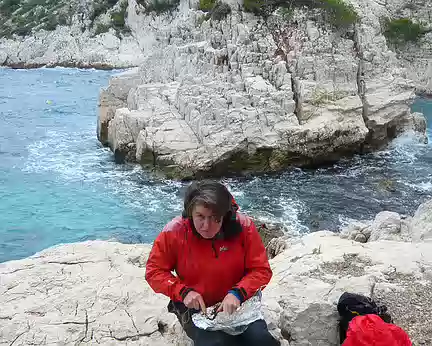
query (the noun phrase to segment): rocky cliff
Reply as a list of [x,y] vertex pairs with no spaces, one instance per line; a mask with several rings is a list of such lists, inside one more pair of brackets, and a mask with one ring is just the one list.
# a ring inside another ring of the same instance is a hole
[[44,0],[0,0],[0,65],[15,67],[66,66],[105,68],[137,66],[143,58],[143,54],[137,41],[125,22],[126,16],[127,0],[74,0],[70,1]]
[[[58,66],[77,66],[103,68],[138,66],[146,54],[146,45],[140,45],[143,41],[142,33],[147,34],[147,28],[137,26],[136,18],[128,18],[128,0],[72,0],[67,2],[50,0],[0,0],[0,65],[17,67]],[[428,30],[417,39],[390,46],[408,71],[408,75],[416,84],[419,92],[432,90],[432,70],[431,61],[432,55],[430,25],[432,6],[429,2],[422,0],[393,0],[384,4],[377,2],[377,6],[381,8],[381,31],[385,30],[384,19],[409,18]],[[179,0],[153,1],[138,0],[133,3],[134,11],[139,14],[149,14],[166,13],[176,9]],[[243,7],[243,1],[229,0],[225,2],[235,10]],[[209,7],[214,1],[203,1],[203,5]],[[290,10],[281,12],[284,17],[291,14]],[[304,4],[319,0],[297,1]],[[200,6],[192,1],[190,5],[196,8]],[[246,0],[247,4],[254,2]]]
[[[241,175],[280,171],[289,166],[316,166],[348,156],[381,148],[402,132],[414,131],[424,139],[425,122],[421,114],[411,114],[409,107],[415,96],[415,90],[428,90],[428,55],[420,56],[430,40],[430,33],[422,27],[415,39],[420,39],[420,46],[407,42],[403,45],[390,42],[388,33],[389,19],[410,16],[420,22],[430,7],[414,0],[409,7],[402,1],[383,3],[373,0],[308,0],[263,2],[256,0],[218,2],[213,0],[162,0],[158,1],[128,0],[74,0],[69,3],[33,0],[1,0],[2,16],[1,34],[11,37],[0,40],[0,64],[18,67],[56,65],[106,68],[124,66],[140,66],[110,80],[110,86],[101,92],[98,125],[98,139],[112,149],[118,162],[132,161],[173,178],[188,179],[206,176]],[[390,33],[399,36],[402,27],[395,27]],[[409,65],[409,51],[416,63]],[[411,25],[404,28],[410,34]]]
[[393,51],[389,49],[382,27],[382,19],[391,15],[389,7],[370,0],[345,5],[353,18],[349,23],[335,23],[322,8],[299,7],[277,10],[266,16],[235,10],[240,4],[230,3],[231,11],[216,19],[195,9],[198,5],[182,2],[176,15],[156,16],[135,15],[135,2],[130,0],[128,17],[141,45],[148,45],[148,54],[140,67],[113,78],[108,88],[101,93],[98,132],[100,142],[111,147],[118,161],[134,161],[174,178],[198,178],[204,176],[233,175],[279,171],[291,165],[305,165],[314,166],[333,161],[345,156],[380,148],[404,131],[415,131],[424,137],[425,123],[422,115],[409,113],[414,96],[415,85]]
[[[415,41],[416,36],[412,36],[410,40],[400,42],[391,46],[408,72],[408,77],[415,81],[417,85],[417,93],[432,94],[432,31],[431,33],[432,4],[430,1],[418,0],[409,1],[395,0],[391,2],[392,17],[397,18],[412,18],[414,23],[419,25],[421,33]],[[419,29],[414,27],[414,32]]]
[[[128,18],[128,0],[72,0],[67,2],[62,0],[0,0],[0,65],[16,67],[55,66],[80,66],[102,68],[137,66],[146,54],[142,49],[149,47],[139,45],[142,41],[141,33],[147,33],[147,28],[138,28],[133,19]],[[420,90],[425,90],[430,87],[432,72],[430,65],[432,36],[430,32],[431,4],[423,0],[394,0],[384,3],[377,2],[379,7],[383,7],[385,11],[380,13],[382,19],[409,18],[427,29],[426,33],[413,42],[390,47],[396,52]],[[178,8],[179,0],[148,1],[138,0],[133,3],[134,11],[138,14],[146,13],[153,15],[172,13]],[[342,18],[339,22],[347,21],[345,16],[339,12],[341,1],[313,0],[298,0],[293,2],[285,1],[272,1],[268,3],[282,4],[286,3],[308,5],[312,3],[332,3],[336,8],[334,14]],[[245,0],[245,6],[241,0],[228,0],[224,3],[231,5],[233,10],[249,8],[253,10],[259,1]],[[215,2],[214,0],[202,0],[201,9],[210,9]],[[291,16],[291,9],[286,10],[286,6],[280,13],[284,18]],[[200,7],[193,0],[188,4],[195,8]],[[383,32],[385,27],[381,21]]]
[[[343,233],[344,240],[339,235],[325,231],[306,235],[300,238],[286,236],[272,240],[268,246],[274,276],[263,292],[263,309],[270,331],[285,345],[338,346],[338,339],[336,302],[344,291],[363,294],[385,304],[396,323],[408,333],[414,345],[432,345],[432,328],[430,322],[430,307],[432,303],[432,254],[430,250],[432,238],[432,200],[419,207],[413,217],[400,215],[389,211],[378,214],[374,220],[350,225]],[[168,298],[154,293],[145,281],[145,264],[151,245],[127,245],[114,242],[90,241],[89,242],[61,245],[43,251],[29,258],[0,264],[0,343],[17,346],[62,344],[105,345],[170,345],[187,346],[191,344],[173,315],[167,312]],[[360,232],[369,236],[363,243],[345,238],[358,238]]]

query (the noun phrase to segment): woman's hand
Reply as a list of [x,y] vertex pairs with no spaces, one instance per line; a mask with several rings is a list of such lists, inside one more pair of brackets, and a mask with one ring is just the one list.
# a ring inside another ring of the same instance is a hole
[[186,296],[183,301],[184,305],[190,309],[194,309],[199,311],[201,309],[202,312],[206,313],[206,307],[203,299],[201,295],[198,293],[194,291],[190,291]]
[[220,305],[217,311],[218,312],[224,311],[225,312],[229,314],[231,314],[237,310],[240,306],[241,302],[240,301],[236,296],[231,293],[228,293]]

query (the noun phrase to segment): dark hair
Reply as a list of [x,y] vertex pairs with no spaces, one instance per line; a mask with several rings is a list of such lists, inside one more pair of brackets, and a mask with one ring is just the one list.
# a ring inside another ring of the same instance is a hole
[[225,237],[225,238],[230,237],[241,232],[242,229],[240,224],[236,220],[237,205],[233,201],[233,197],[227,188],[222,184],[216,181],[208,180],[202,180],[191,183],[186,190],[184,200],[184,209],[182,215],[185,218],[192,219],[192,211],[195,206],[202,205],[212,210],[216,217],[217,216],[223,218],[222,231]]

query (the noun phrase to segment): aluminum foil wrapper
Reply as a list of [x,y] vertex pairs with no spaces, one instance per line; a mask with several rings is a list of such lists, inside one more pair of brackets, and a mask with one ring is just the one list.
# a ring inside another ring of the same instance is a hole
[[[192,315],[192,321],[198,328],[211,331],[223,331],[231,335],[237,335],[243,333],[251,323],[264,318],[261,309],[261,292],[258,293],[242,304],[237,311],[230,315],[224,312],[218,313],[215,319],[211,320],[200,312]],[[214,308],[215,307],[207,308],[207,312],[210,316]]]

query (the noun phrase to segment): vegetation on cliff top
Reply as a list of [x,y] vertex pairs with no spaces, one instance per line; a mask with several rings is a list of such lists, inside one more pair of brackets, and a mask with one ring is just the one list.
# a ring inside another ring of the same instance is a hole
[[144,0],[136,0],[137,4],[141,5],[145,13],[154,13],[158,14],[169,13],[175,10],[178,6],[180,2],[180,0],[150,0],[152,1]]
[[306,7],[312,9],[322,9],[325,19],[332,25],[336,27],[346,27],[358,21],[359,17],[353,6],[344,0],[244,0],[244,10],[250,12],[257,14],[257,15],[268,16],[278,8],[284,9],[288,13],[297,7]]
[[211,19],[216,20],[222,20],[226,18],[231,12],[231,7],[227,4],[223,2],[216,0],[200,0],[199,3],[199,10],[200,10],[208,13],[204,16],[203,16],[200,24],[205,20]]
[[384,35],[389,43],[398,45],[399,44],[403,44],[409,42],[414,42],[418,40],[428,31],[425,26],[418,23],[414,23],[411,19],[405,18],[401,18],[392,20],[386,19],[384,23]]
[[[94,29],[96,34],[108,31],[110,27],[114,28],[118,33],[127,31],[125,24],[127,1],[123,0],[117,7],[118,0],[95,0],[91,2],[68,2],[60,0],[0,0],[0,37],[11,37],[15,34],[21,36],[25,36],[31,34],[32,30],[34,31],[43,29],[49,31],[55,30],[58,25],[64,25],[69,26],[73,23],[80,23],[82,31]],[[98,21],[97,19],[108,12],[108,21]]]
[[[0,0],[0,37],[10,37],[14,35],[25,36],[31,34],[32,30],[53,30],[59,25],[70,25],[77,22],[82,24],[81,30],[93,30],[95,35],[106,32],[112,27],[118,33],[125,33],[129,31],[125,23],[127,12],[127,0],[96,0],[89,2],[81,2],[58,0]],[[359,17],[353,6],[344,0],[244,0],[244,10],[265,17],[277,10],[287,21],[292,15],[294,8],[305,7],[312,9],[321,9],[323,18],[332,25],[336,27],[346,27],[358,21]],[[416,41],[428,31],[424,25],[414,22],[406,17],[398,19],[386,19],[383,23],[383,33],[390,44],[396,45]],[[199,0],[199,9],[207,13],[203,20],[211,18],[217,20],[224,19],[231,11],[230,6],[219,0]],[[178,7],[180,0],[135,0],[143,12],[160,14],[170,12]],[[103,20],[97,19],[102,17],[108,13]]]
[[69,24],[74,11],[71,7],[57,0],[0,0],[0,36],[10,37],[14,34],[24,36],[29,34],[33,28],[37,29],[54,30],[58,24],[65,25]]

